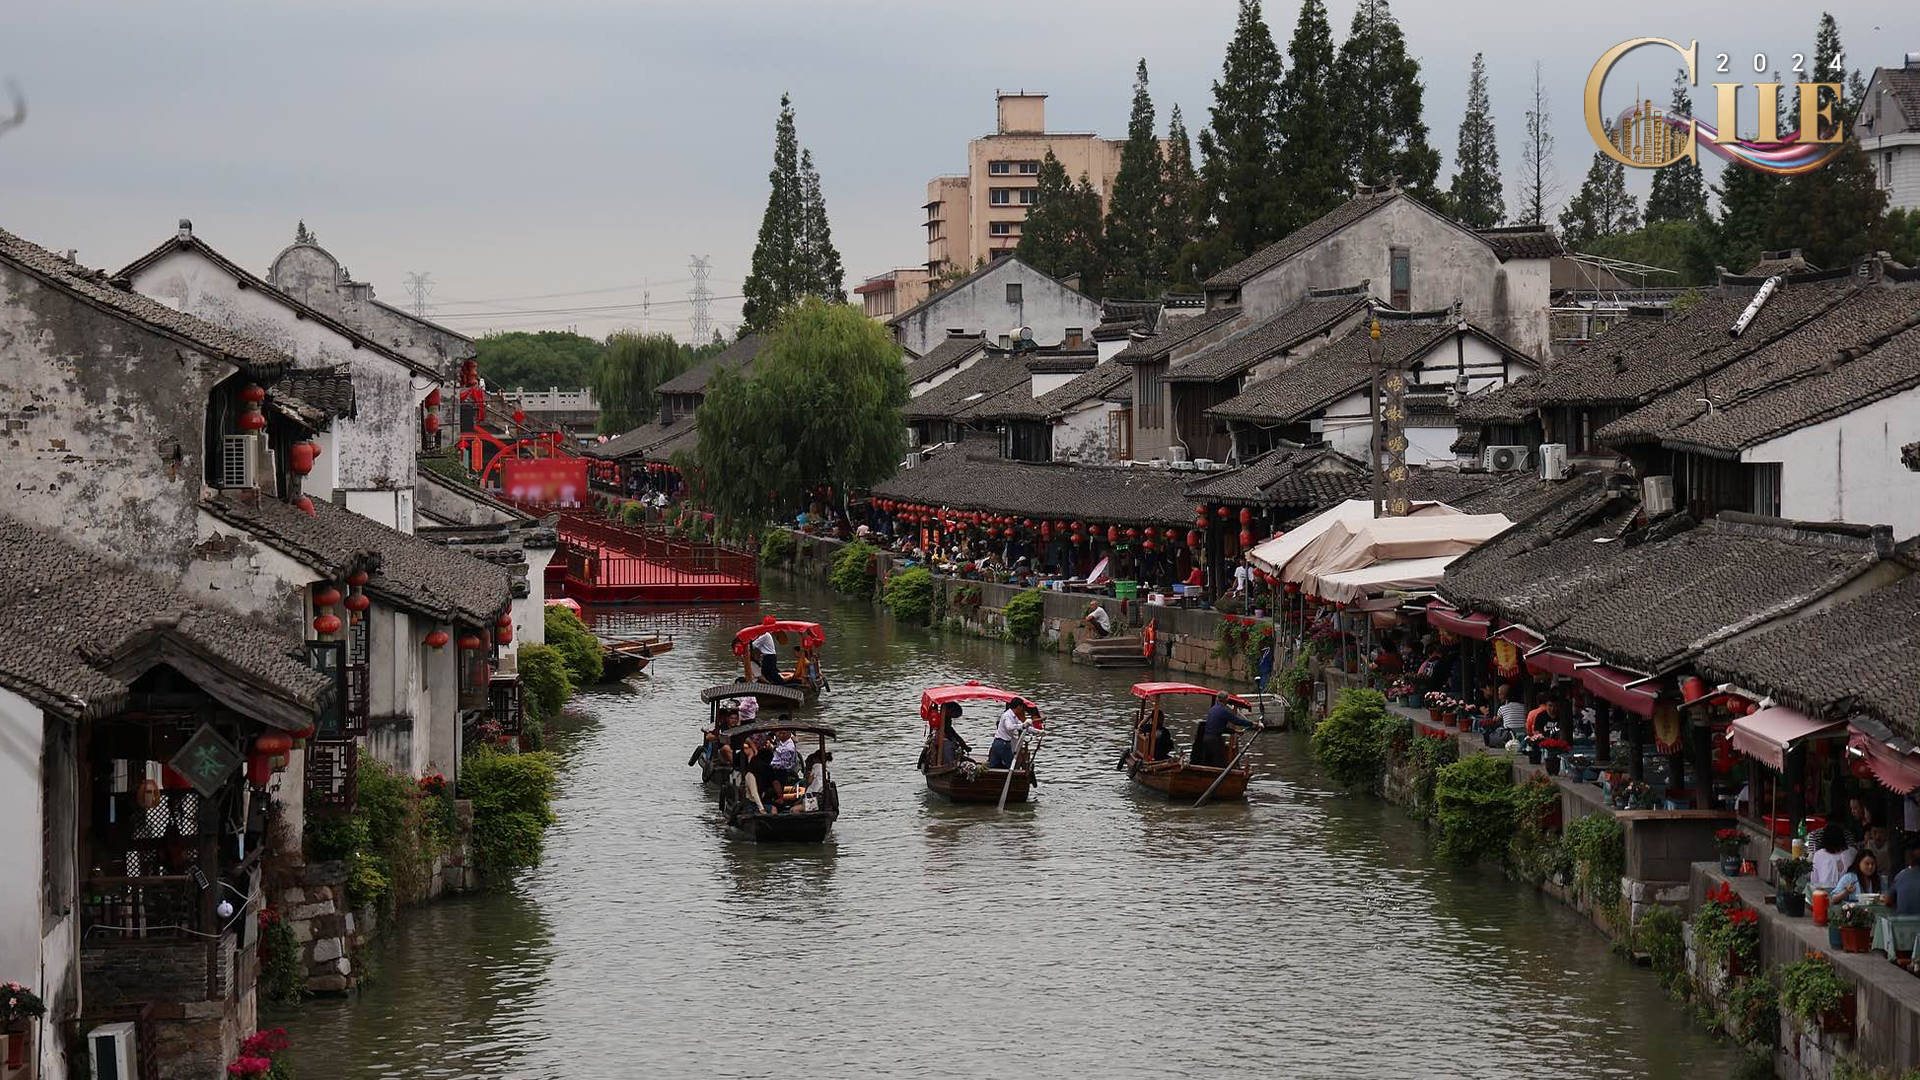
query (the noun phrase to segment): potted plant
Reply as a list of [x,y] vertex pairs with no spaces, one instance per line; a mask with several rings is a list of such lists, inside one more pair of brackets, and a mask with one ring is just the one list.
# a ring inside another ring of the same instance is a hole
[[0,985],[0,1032],[4,1032],[6,1048],[6,1068],[10,1070],[21,1068],[25,1062],[26,1036],[32,1023],[44,1015],[45,1005],[35,993],[19,983],[10,981]]
[[1728,883],[1723,883],[1707,892],[1704,902],[1696,909],[1692,921],[1696,945],[1703,955],[1723,959],[1730,980],[1739,980],[1757,961],[1759,940],[1758,913],[1744,903]]
[[1868,905],[1855,903],[1841,905],[1831,917],[1832,922],[1838,926],[1843,950],[1849,953],[1866,953],[1870,947],[1874,914]]
[[1542,763],[1544,750],[1539,740],[1528,740],[1525,744],[1525,752],[1529,763],[1537,765]]
[[1721,871],[1728,877],[1738,876],[1745,842],[1744,834],[1736,827],[1718,829],[1714,835],[1715,844],[1719,851]]
[[1804,857],[1778,856],[1773,860],[1776,883],[1775,906],[1784,916],[1799,917],[1804,914],[1806,897],[1801,887],[1812,868],[1811,861]]
[[1548,774],[1557,775],[1561,772],[1562,757],[1571,751],[1571,745],[1568,741],[1555,737],[1547,736],[1536,739],[1537,744],[1546,756],[1546,763]]
[[1830,1034],[1848,1034],[1854,1030],[1856,1001],[1854,988],[1835,970],[1830,960],[1819,953],[1808,952],[1802,960],[1780,967],[1780,1006],[1789,1014],[1808,1024],[1817,1024],[1822,1032]]
[[1570,754],[1565,756],[1566,767],[1570,769],[1569,778],[1577,782],[1584,783],[1593,781],[1597,774],[1593,760],[1588,754]]

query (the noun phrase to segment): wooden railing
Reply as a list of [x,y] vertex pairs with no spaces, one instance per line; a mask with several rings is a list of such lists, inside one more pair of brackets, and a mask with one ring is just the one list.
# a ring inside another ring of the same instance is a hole
[[658,530],[619,525],[576,514],[561,514],[559,534],[567,552],[569,569],[578,573],[580,579],[611,586],[659,584],[690,580],[745,581],[757,580],[758,563],[753,554],[716,543],[673,538]]
[[86,882],[83,932],[89,945],[110,945],[157,939],[182,939],[196,932],[209,932],[214,928],[202,925],[199,901],[201,892],[193,878],[183,875],[138,877],[89,877]]

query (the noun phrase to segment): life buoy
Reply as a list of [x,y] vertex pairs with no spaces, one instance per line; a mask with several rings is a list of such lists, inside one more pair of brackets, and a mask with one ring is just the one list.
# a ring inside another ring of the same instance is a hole
[[1157,633],[1154,620],[1150,620],[1142,630],[1142,651],[1143,657],[1149,658],[1153,656],[1157,640]]

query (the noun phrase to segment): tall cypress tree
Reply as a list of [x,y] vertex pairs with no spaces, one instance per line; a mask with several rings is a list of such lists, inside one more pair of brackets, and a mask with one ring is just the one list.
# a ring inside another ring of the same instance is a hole
[[1506,217],[1494,122],[1492,116],[1483,54],[1476,53],[1472,63],[1466,109],[1458,131],[1457,168],[1450,189],[1453,212],[1464,223],[1474,228],[1489,228],[1499,224]]
[[1278,153],[1279,171],[1287,179],[1290,198],[1282,235],[1326,214],[1350,195],[1338,121],[1340,111],[1335,97],[1334,78],[1336,52],[1323,0],[1304,0],[1289,46],[1289,65],[1280,85],[1280,125],[1282,140]]
[[1625,166],[1597,150],[1582,186],[1560,216],[1561,231],[1566,244],[1576,248],[1588,245],[1596,240],[1633,230],[1638,226],[1637,199],[1626,191]]
[[[1708,221],[1705,181],[1697,160],[1682,159],[1655,171],[1646,207],[1645,221],[1649,225],[1664,221],[1690,221],[1703,224]],[[1671,115],[1693,116],[1693,109],[1685,67],[1676,71],[1670,110]]]
[[1156,135],[1154,108],[1149,94],[1147,67],[1143,58],[1138,63],[1128,135],[1108,205],[1103,253],[1106,287],[1114,296],[1157,296],[1164,284],[1158,228],[1163,224],[1165,197],[1162,156]]
[[[1836,22],[1831,13],[1823,12],[1817,28],[1812,68],[1803,78],[1810,82],[1839,84],[1845,88],[1842,94],[1823,89],[1820,93],[1820,103],[1834,106],[1832,116],[1850,131],[1853,118],[1857,116],[1865,94],[1864,79],[1860,69],[1847,69],[1845,49]],[[1795,87],[1789,123],[1782,123],[1780,132],[1798,131],[1801,92]]]
[[788,95],[783,94],[777,123],[773,167],[769,175],[770,191],[748,276],[743,285],[743,319],[748,332],[770,330],[782,310],[802,293],[802,283],[798,275],[804,203],[794,111]]
[[1191,144],[1180,107],[1176,104],[1171,110],[1163,182],[1165,197],[1161,210],[1160,224],[1156,230],[1157,250],[1163,279],[1170,289],[1190,291],[1197,288],[1197,276],[1194,272],[1190,249],[1200,232],[1196,216],[1201,196],[1193,162]]
[[1203,278],[1286,234],[1286,179],[1278,168],[1277,151],[1280,139],[1279,89],[1283,71],[1282,57],[1262,16],[1260,0],[1240,0],[1236,31],[1227,49],[1221,78],[1214,82],[1210,126],[1199,138],[1206,219],[1213,235],[1196,249],[1196,274]]
[[1813,264],[1830,270],[1848,266],[1857,257],[1886,246],[1890,237],[1886,219],[1887,193],[1877,182],[1871,162],[1857,140],[1849,138],[1837,156],[1816,170],[1789,177],[1780,185],[1771,204],[1765,232],[1771,248],[1799,247]]
[[1406,52],[1404,36],[1386,0],[1360,0],[1347,41],[1342,45],[1335,71],[1345,117],[1342,129],[1350,150],[1348,173],[1356,184],[1380,184],[1391,178],[1420,199],[1434,199],[1441,156],[1427,141],[1419,63]]
[[1096,295],[1100,285],[1099,253],[1101,230],[1101,199],[1084,174],[1077,186],[1071,181],[1060,161],[1048,150],[1037,176],[1034,203],[1024,222],[1014,255],[1040,271],[1059,278],[1079,273],[1083,290]]
[[846,303],[843,268],[840,255],[834,246],[818,173],[814,166],[810,151],[802,149],[800,160],[801,202],[802,210],[797,275],[804,283],[803,294],[815,295],[834,303]]

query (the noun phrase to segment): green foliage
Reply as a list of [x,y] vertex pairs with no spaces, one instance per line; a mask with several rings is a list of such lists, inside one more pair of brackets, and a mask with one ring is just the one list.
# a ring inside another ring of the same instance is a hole
[[598,341],[569,331],[512,331],[485,335],[476,341],[476,367],[492,389],[584,389],[593,386],[594,372],[606,348]]
[[1595,241],[1634,230],[1639,225],[1638,200],[1626,190],[1626,166],[1596,149],[1583,185],[1559,216],[1563,239],[1569,247],[1584,251]]
[[1313,658],[1310,650],[1302,649],[1295,656],[1283,676],[1276,672],[1276,677],[1282,679],[1282,689],[1287,698],[1287,715],[1292,718],[1305,718],[1312,704],[1313,671]]
[[1400,186],[1422,199],[1433,202],[1440,163],[1440,153],[1428,144],[1423,112],[1423,91],[1418,60],[1408,54],[1403,33],[1386,0],[1360,0],[1334,70],[1342,109],[1342,144],[1349,152],[1349,177],[1358,184],[1377,184],[1396,177]]
[[556,717],[575,689],[565,657],[551,645],[530,644],[521,646],[518,655],[518,667],[528,713],[540,719]]
[[1474,754],[1438,769],[1435,787],[1439,855],[1457,864],[1470,865],[1485,859],[1497,859],[1508,850],[1514,830],[1515,811],[1510,761],[1502,755]]
[[[1458,742],[1450,737],[1442,738],[1420,737],[1408,739],[1407,747],[1412,769],[1411,785],[1414,802],[1414,812],[1423,820],[1431,820],[1436,812],[1435,795],[1439,770],[1460,760]],[[1395,719],[1411,731],[1412,723],[1389,713]]]
[[1322,0],[1303,0],[1288,49],[1289,63],[1279,85],[1278,127],[1281,140],[1276,152],[1277,169],[1288,180],[1288,197],[1281,235],[1308,223],[1339,205],[1350,192],[1340,125],[1328,121],[1342,109],[1335,75],[1336,51],[1326,8]]
[[1787,178],[1774,197],[1766,224],[1770,248],[1800,247],[1811,263],[1829,269],[1847,267],[1853,260],[1886,246],[1888,235],[1886,224],[1887,191],[1878,184],[1872,164],[1857,139],[1849,138],[1836,156],[1818,169]]
[[1772,1046],[1776,1040],[1780,1016],[1780,993],[1766,977],[1755,977],[1741,980],[1725,993],[1723,1009],[1739,1042],[1745,1045]]
[[[1655,170],[1646,208],[1646,221],[1649,226],[1662,222],[1688,222],[1701,225],[1708,223],[1707,194],[1703,174],[1697,161],[1684,158],[1674,163]],[[1693,116],[1693,107],[1686,70],[1683,66],[1676,71],[1669,115]]]
[[921,566],[890,576],[884,591],[882,600],[896,619],[925,625],[930,621],[935,605],[935,594],[939,587],[939,582],[930,571]]
[[603,674],[603,650],[601,644],[578,615],[565,606],[549,605],[544,610],[545,643],[559,652],[563,659],[574,687],[590,686],[599,682]]
[[875,575],[875,561],[879,550],[875,546],[862,542],[855,542],[846,545],[836,557],[829,578],[830,587],[840,593],[851,595],[871,595],[874,589]]
[[1520,877],[1537,885],[1553,880],[1570,879],[1573,873],[1572,861],[1557,827],[1548,823],[1558,821],[1557,812],[1560,808],[1560,790],[1552,779],[1542,774],[1535,774],[1513,788],[1514,830],[1509,852],[1509,863]]
[[351,869],[347,882],[347,891],[350,903],[357,908],[366,907],[386,909],[393,897],[393,883],[390,877],[382,868],[382,859],[369,857],[356,860]]
[[809,299],[789,309],[754,362],[750,379],[730,370],[715,373],[698,414],[699,448],[692,463],[696,492],[722,523],[776,521],[818,498],[822,485],[840,493],[867,489],[892,475],[905,451],[905,427],[899,411],[909,398],[900,352],[883,327],[850,306]]
[[845,300],[840,259],[828,236],[824,202],[810,155],[799,148],[791,99],[783,93],[777,120],[773,167],[769,174],[770,192],[744,288],[743,332],[763,332],[773,328],[788,307],[805,297],[818,297],[839,305]]
[[1127,140],[1113,184],[1105,222],[1103,295],[1157,297],[1165,289],[1164,268],[1157,228],[1163,223],[1162,210],[1166,200],[1162,149],[1155,130],[1155,113],[1148,87],[1148,71],[1144,58],[1138,62]]
[[1536,61],[1533,82],[1525,115],[1524,136],[1516,178],[1515,223],[1527,225],[1544,225],[1560,188],[1553,169],[1554,140],[1549,98],[1544,79],[1542,63]]
[[1200,225],[1211,234],[1197,242],[1187,261],[1196,264],[1196,276],[1204,278],[1287,234],[1288,179],[1280,168],[1275,151],[1280,142],[1282,57],[1262,14],[1259,0],[1241,0],[1234,35],[1227,47],[1221,77],[1214,82],[1210,126],[1199,134],[1200,178],[1203,189]]
[[460,783],[461,794],[473,802],[473,844],[478,865],[492,884],[501,884],[512,872],[538,864],[542,851],[544,832],[554,819],[551,807],[557,776],[552,757],[549,753],[506,754],[485,745],[466,759]]
[[1694,946],[1697,953],[1715,963],[1727,964],[1731,958],[1739,957],[1744,967],[1751,969],[1757,958],[1759,941],[1757,914],[1747,907],[1730,889],[1723,885],[1710,893],[1695,910],[1691,921]]
[[1161,208],[1157,236],[1163,276],[1171,290],[1197,293],[1199,279],[1188,257],[1193,243],[1200,233],[1199,213],[1202,195],[1193,160],[1192,146],[1180,107],[1176,104],[1171,111],[1163,175],[1163,186],[1166,198]]
[[797,544],[791,532],[785,529],[772,529],[762,538],[758,554],[761,563],[768,566],[783,565],[791,561],[797,548]]
[[1097,296],[1101,292],[1103,229],[1100,198],[1084,174],[1076,186],[1050,148],[1042,160],[1034,191],[1034,203],[1021,227],[1021,237],[1014,251],[1017,257],[1040,271],[1056,277],[1080,274],[1082,289]]
[[1886,223],[1888,250],[1895,259],[1908,266],[1920,265],[1920,209],[1897,208],[1889,213]]
[[1044,593],[1038,589],[1031,589],[1018,594],[1008,601],[1003,611],[1009,638],[1021,642],[1032,642],[1039,637],[1044,615]]
[[1624,872],[1625,829],[1614,815],[1604,811],[1583,817],[1568,825],[1564,831],[1564,844],[1576,871],[1571,891],[1597,909],[1607,913],[1611,921],[1618,922],[1621,878]]
[[671,336],[661,333],[649,334],[621,331],[610,336],[595,368],[593,386],[595,398],[601,409],[596,428],[602,433],[617,434],[631,430],[657,416],[655,389],[662,383],[684,372],[693,363],[691,350],[678,344]]
[[1685,999],[1691,987],[1691,977],[1688,971],[1682,917],[1677,909],[1665,906],[1654,906],[1632,927],[1632,940],[1636,950],[1647,954],[1653,971],[1663,990],[1676,999]]
[[1820,953],[1808,953],[1803,959],[1780,967],[1778,973],[1780,981],[1779,1006],[1788,1014],[1810,1024],[1817,1024],[1822,1015],[1838,1008],[1846,995],[1853,990],[1852,985],[1840,975],[1829,960]]
[[1761,252],[1768,242],[1768,223],[1772,216],[1773,202],[1785,180],[1779,176],[1741,167],[1722,168],[1718,183],[1713,188],[1720,206],[1718,225],[1718,247],[1721,262],[1734,272],[1743,272],[1757,261]]
[[620,509],[620,520],[623,525],[636,526],[644,524],[646,513],[646,507],[638,501],[627,501]]
[[304,828],[305,848],[310,859],[320,861],[350,859],[369,843],[368,823],[363,816],[328,812],[313,805],[309,805]]
[[1388,713],[1383,695],[1374,690],[1347,690],[1340,695],[1327,717],[1314,728],[1311,743],[1322,768],[1335,782],[1349,788],[1370,787],[1377,783],[1386,758],[1381,721]]
[[1691,219],[1681,219],[1650,223],[1641,228],[1594,240],[1581,249],[1587,253],[1660,267],[1674,271],[1676,275],[1650,278],[1650,283],[1661,285],[1710,285],[1716,280],[1717,234],[1712,227]]
[[1476,53],[1472,63],[1466,109],[1459,127],[1455,172],[1449,192],[1454,216],[1471,228],[1487,228],[1499,225],[1505,219],[1505,205],[1494,122],[1483,53]]
[[306,974],[300,945],[289,922],[275,909],[262,919],[259,944],[260,969],[258,990],[268,1001],[282,1005],[297,1005],[302,999]]

